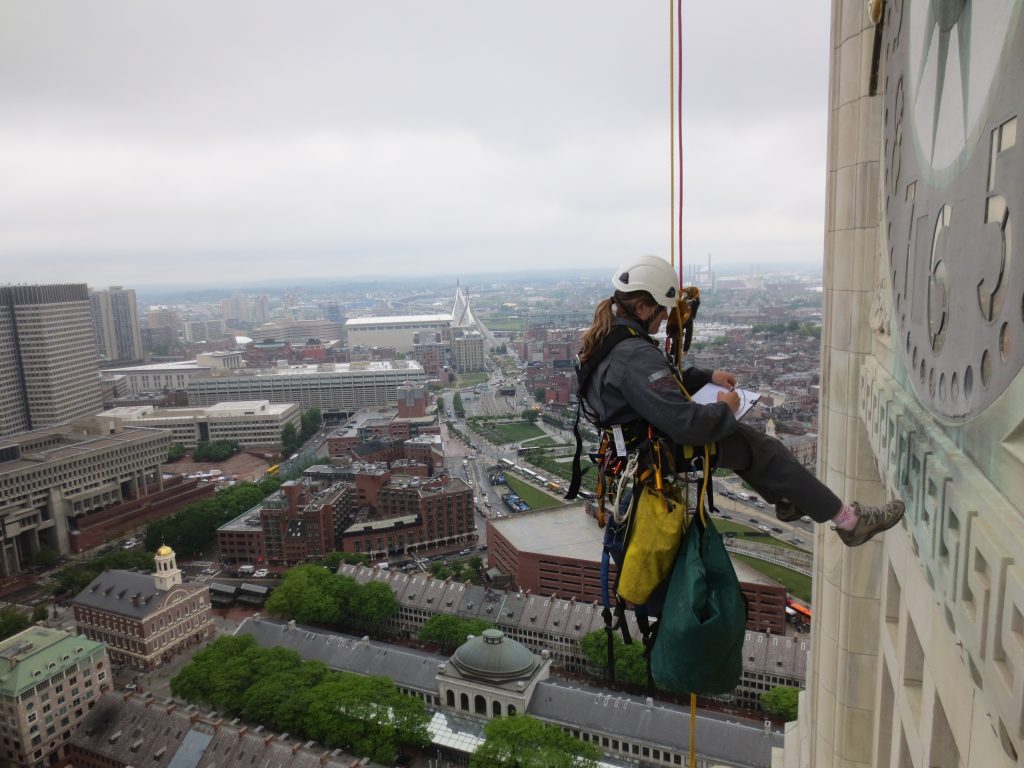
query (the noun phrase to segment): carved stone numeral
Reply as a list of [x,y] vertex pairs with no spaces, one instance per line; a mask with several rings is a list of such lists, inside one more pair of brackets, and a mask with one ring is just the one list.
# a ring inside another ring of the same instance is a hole
[[[979,311],[985,322],[992,323],[1000,313],[1007,294],[1007,278],[1010,265],[1012,238],[1011,216],[1006,198],[999,194],[991,194],[986,200],[984,221],[986,225],[993,224],[999,229],[1000,241],[998,268],[994,275],[984,275],[977,285]],[[1013,148],[1016,142],[1017,117],[1015,117],[993,130],[991,134],[990,147],[988,192],[995,192],[997,160],[1000,154]]]

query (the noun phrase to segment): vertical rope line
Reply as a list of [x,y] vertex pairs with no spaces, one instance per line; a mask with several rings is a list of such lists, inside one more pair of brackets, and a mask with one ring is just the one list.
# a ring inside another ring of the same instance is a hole
[[690,693],[690,719],[689,766],[696,766],[695,751],[695,731],[696,721],[697,697],[695,693]]
[[675,152],[675,44],[675,0],[668,0],[670,14],[669,23],[669,67],[670,125],[670,234],[670,261],[674,266],[676,262],[675,222],[676,218],[676,200],[675,193],[676,175]]
[[678,162],[679,193],[678,200],[678,266],[681,288],[683,273],[683,235],[684,167],[682,107],[683,89],[682,16],[682,0],[677,0],[676,23],[676,32],[677,40],[676,51],[678,72],[677,77],[676,111],[677,119]]

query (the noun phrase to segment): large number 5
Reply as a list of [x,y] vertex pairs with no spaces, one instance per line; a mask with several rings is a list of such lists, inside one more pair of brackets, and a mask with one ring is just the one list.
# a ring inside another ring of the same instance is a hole
[[[1011,257],[1012,233],[1010,214],[1006,199],[1002,195],[994,194],[986,198],[985,224],[995,224],[999,227],[1001,239],[999,265],[998,273],[990,280],[986,275],[979,281],[977,289],[979,310],[984,320],[989,323],[993,322],[1000,311],[1005,300],[1008,271]],[[1015,146],[1017,118],[1014,117],[992,131],[990,145],[990,157],[988,191],[993,192],[995,188],[996,165],[998,156],[1003,152]]]

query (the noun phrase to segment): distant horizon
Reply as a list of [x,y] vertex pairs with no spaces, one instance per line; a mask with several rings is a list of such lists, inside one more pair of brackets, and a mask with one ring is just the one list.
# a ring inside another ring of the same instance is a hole
[[[192,293],[238,292],[247,290],[265,292],[271,289],[274,293],[307,290],[328,291],[354,285],[377,287],[418,285],[428,287],[461,284],[470,288],[475,284],[502,282],[526,282],[540,278],[564,280],[581,279],[588,280],[605,278],[609,271],[609,266],[583,268],[565,267],[535,268],[402,275],[373,274],[355,275],[346,278],[317,276],[296,276],[255,280],[194,282],[132,283],[128,281],[115,281],[93,282],[81,279],[47,280],[1,283],[5,285],[41,285],[61,283],[84,283],[92,290],[104,290],[114,286],[135,290],[137,295],[176,295]],[[758,269],[763,276],[791,272],[819,275],[823,273],[823,264],[819,260],[794,260],[741,264],[733,263],[711,264],[717,277],[733,277],[754,274]]]

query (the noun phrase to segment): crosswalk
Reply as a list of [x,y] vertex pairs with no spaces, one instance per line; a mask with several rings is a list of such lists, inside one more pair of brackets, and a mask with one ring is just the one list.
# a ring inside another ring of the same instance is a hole
[[11,603],[0,600],[0,611],[4,611],[11,610],[22,615],[27,615],[31,613],[33,609],[29,606],[21,605],[23,604]]

